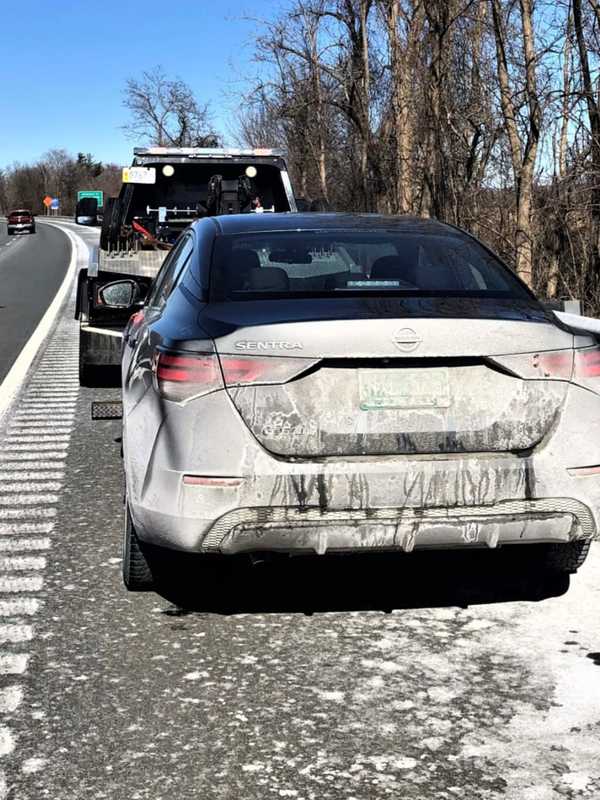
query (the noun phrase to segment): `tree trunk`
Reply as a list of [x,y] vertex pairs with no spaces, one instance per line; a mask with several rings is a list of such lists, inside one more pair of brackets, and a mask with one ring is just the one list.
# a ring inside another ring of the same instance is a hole
[[515,258],[516,271],[529,287],[533,286],[532,266],[533,262],[532,213],[533,181],[540,134],[541,112],[537,90],[535,41],[534,43],[532,0],[519,0],[522,35],[522,49],[525,65],[525,96],[528,109],[525,142],[520,138],[513,98],[518,91],[511,86],[506,51],[506,35],[501,0],[491,0],[501,104],[505,127],[509,142],[511,156],[516,209]]
[[[600,112],[594,91],[590,72],[588,52],[583,27],[581,0],[573,0],[573,22],[577,42],[582,75],[583,91],[587,106],[591,137],[591,225],[588,269],[585,280],[587,300],[596,300],[600,289]],[[595,4],[593,9],[597,11]]]

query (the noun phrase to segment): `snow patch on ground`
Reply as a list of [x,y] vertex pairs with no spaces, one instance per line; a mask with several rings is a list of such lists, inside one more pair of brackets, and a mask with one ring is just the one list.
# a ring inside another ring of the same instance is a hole
[[30,758],[24,761],[21,768],[24,774],[32,774],[41,771],[45,767],[46,763],[46,759],[33,757],[35,758]]
[[[591,557],[572,581],[568,596],[549,599],[521,610],[517,625],[497,632],[487,629],[487,648],[499,654],[514,651],[516,642],[522,659],[523,677],[531,686],[530,700],[515,703],[512,716],[507,725],[497,729],[477,730],[463,740],[461,758],[472,759],[475,765],[493,762],[497,772],[507,782],[502,797],[506,800],[558,800],[565,797],[592,800],[600,799],[600,670],[588,656],[589,652],[600,651],[600,638],[590,641],[589,631],[598,630],[597,619],[600,602],[600,559]],[[491,608],[497,622],[509,620],[514,611],[514,604]],[[580,629],[588,632],[586,636],[579,634]],[[592,556],[598,547],[593,545]],[[597,601],[590,604],[590,596]]]

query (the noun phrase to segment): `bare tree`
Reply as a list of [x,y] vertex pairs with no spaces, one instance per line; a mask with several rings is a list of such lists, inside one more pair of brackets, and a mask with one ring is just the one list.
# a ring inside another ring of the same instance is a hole
[[[511,9],[501,0],[491,0],[493,23],[496,45],[498,76],[500,99],[505,128],[510,147],[516,206],[515,260],[517,272],[528,285],[532,286],[533,243],[532,236],[532,209],[534,173],[540,134],[542,112],[537,88],[536,53],[534,37],[532,0],[519,0],[520,23],[515,30],[520,32],[520,45],[523,61],[524,86],[514,84],[520,80],[516,70],[511,71],[507,54],[507,19]],[[520,94],[524,98],[522,110],[517,108],[515,100]],[[519,110],[524,123],[519,126]]]
[[208,106],[199,103],[190,87],[180,79],[169,79],[161,67],[157,66],[151,70],[143,72],[141,79],[131,78],[127,80],[124,92],[123,105],[130,113],[131,119],[123,128],[128,136],[140,143],[161,146],[214,146],[217,142],[217,138],[211,126]]
[[377,0],[383,20],[388,49],[389,91],[389,106],[381,127],[382,143],[394,155],[389,160],[386,171],[391,180],[389,209],[394,212],[407,213],[415,212],[417,205],[417,192],[415,162],[414,158],[417,114],[415,88],[418,84],[418,61],[424,22],[424,6],[422,0],[415,0],[405,3],[400,0]]
[[[600,108],[590,68],[590,59],[584,31],[584,27],[581,0],[573,0],[572,4],[574,29],[578,49],[581,73],[582,93],[587,109],[590,137],[590,160],[592,188],[591,193],[591,225],[590,250],[587,280],[588,292],[599,294],[598,284],[600,280]],[[598,7],[594,0],[590,0],[597,20],[600,21],[600,15]]]

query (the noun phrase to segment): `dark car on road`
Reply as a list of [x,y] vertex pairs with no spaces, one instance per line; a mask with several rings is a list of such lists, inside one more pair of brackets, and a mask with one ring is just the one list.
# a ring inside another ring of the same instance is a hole
[[258,214],[209,217],[189,226],[166,259],[142,306],[139,278],[116,280],[99,290],[104,304],[134,315],[123,332],[123,444],[126,480],[125,583],[131,589],[150,588],[153,577],[152,553],[161,548],[205,556],[278,552],[283,554],[512,547],[546,569],[573,572],[581,564],[600,526],[600,347],[594,334],[562,324],[495,255],[469,234],[433,220],[345,214]]
[[18,209],[10,212],[7,218],[7,231],[8,235],[12,235],[16,233],[22,233],[26,232],[31,234],[35,233],[35,222],[33,214],[29,210],[23,209]]

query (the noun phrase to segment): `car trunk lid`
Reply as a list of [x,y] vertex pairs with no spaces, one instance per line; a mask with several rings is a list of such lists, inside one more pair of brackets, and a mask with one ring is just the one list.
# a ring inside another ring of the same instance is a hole
[[[521,451],[534,446],[548,433],[559,413],[568,387],[568,374],[553,380],[535,368],[540,353],[560,351],[572,353],[572,335],[552,324],[509,320],[391,319],[351,320],[286,321],[268,325],[250,317],[246,308],[241,324],[215,338],[216,348],[226,372],[227,391],[244,421],[260,443],[273,454],[290,458]],[[260,361],[267,366],[253,371],[253,379],[246,381],[234,369],[227,381],[227,363]],[[531,367],[525,380],[514,368],[515,356]],[[279,379],[268,381],[268,364],[279,365]],[[282,370],[282,362],[291,366]]]

